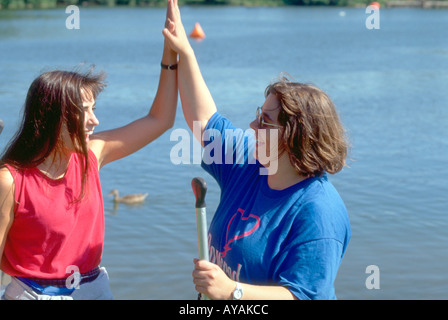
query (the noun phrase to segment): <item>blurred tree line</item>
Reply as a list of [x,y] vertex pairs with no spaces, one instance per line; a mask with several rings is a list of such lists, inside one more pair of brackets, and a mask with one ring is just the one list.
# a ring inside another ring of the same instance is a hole
[[[0,0],[0,9],[40,9],[62,7],[70,5],[87,6],[147,6],[158,7],[166,5],[166,0]],[[366,5],[375,0],[179,0],[179,5],[222,5],[255,6],[271,6],[294,5],[318,5],[341,6]],[[376,0],[382,5],[388,0]]]

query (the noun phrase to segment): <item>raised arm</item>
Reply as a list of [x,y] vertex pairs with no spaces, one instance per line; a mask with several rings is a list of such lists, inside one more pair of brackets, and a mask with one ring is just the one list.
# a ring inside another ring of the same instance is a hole
[[[97,156],[100,167],[108,163],[124,157],[135,152],[148,144],[160,136],[167,130],[173,126],[178,99],[177,70],[174,70],[161,68],[158,89],[149,113],[145,116],[123,127],[98,133],[92,136],[89,146]],[[162,58],[162,63],[166,65],[173,65],[177,63],[177,53],[169,48],[165,40]],[[167,20],[169,13],[167,10]]]
[[[168,0],[168,6],[170,26],[163,30],[163,34],[170,47],[179,54],[178,84],[182,107],[185,119],[191,130],[193,130],[193,121],[200,121],[201,125],[201,135],[209,119],[217,111],[216,106],[209,90],[203,78],[193,50],[190,44],[181,20],[180,12],[177,0]],[[196,138],[202,143],[201,136]]]

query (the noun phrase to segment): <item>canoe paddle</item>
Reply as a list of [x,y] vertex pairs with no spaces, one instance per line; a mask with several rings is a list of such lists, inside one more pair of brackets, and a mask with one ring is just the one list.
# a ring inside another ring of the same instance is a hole
[[[207,189],[207,185],[204,179],[200,177],[193,178],[191,183],[194,195],[195,195],[196,201],[195,205],[196,211],[197,229],[198,243],[199,259],[209,261],[208,245],[207,234],[207,229],[206,208],[205,197]],[[202,294],[202,300],[210,300],[208,297]]]

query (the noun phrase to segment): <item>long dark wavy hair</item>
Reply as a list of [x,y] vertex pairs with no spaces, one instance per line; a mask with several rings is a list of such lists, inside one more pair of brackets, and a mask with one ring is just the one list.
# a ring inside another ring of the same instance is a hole
[[0,160],[0,166],[7,163],[19,170],[38,166],[53,152],[63,152],[64,146],[61,136],[61,129],[65,124],[76,152],[82,153],[84,157],[83,174],[83,186],[87,177],[88,161],[88,147],[85,140],[84,113],[81,90],[91,93],[94,99],[105,88],[104,73],[95,73],[92,66],[88,71],[66,71],[56,70],[43,73],[33,81],[28,91],[24,107],[22,123]]

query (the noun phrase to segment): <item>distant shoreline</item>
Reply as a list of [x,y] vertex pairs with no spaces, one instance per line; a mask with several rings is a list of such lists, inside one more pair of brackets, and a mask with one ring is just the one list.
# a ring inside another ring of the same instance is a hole
[[385,2],[385,6],[390,8],[395,7],[409,7],[418,8],[435,9],[448,8],[448,1],[444,0],[445,1],[426,1],[422,0],[412,1],[405,1],[399,0],[395,1],[391,0],[393,1],[387,1]]
[[[167,4],[165,0],[80,0],[77,1],[65,0],[0,0],[0,10],[18,10],[49,9],[65,7],[69,5],[77,5],[81,7],[163,7]],[[284,6],[321,7],[366,7],[371,1],[367,0],[179,0],[179,5],[200,6],[233,6],[256,7],[280,7]],[[437,9],[448,9],[448,0],[437,0],[433,1],[423,0],[378,0],[382,8],[414,8]]]

